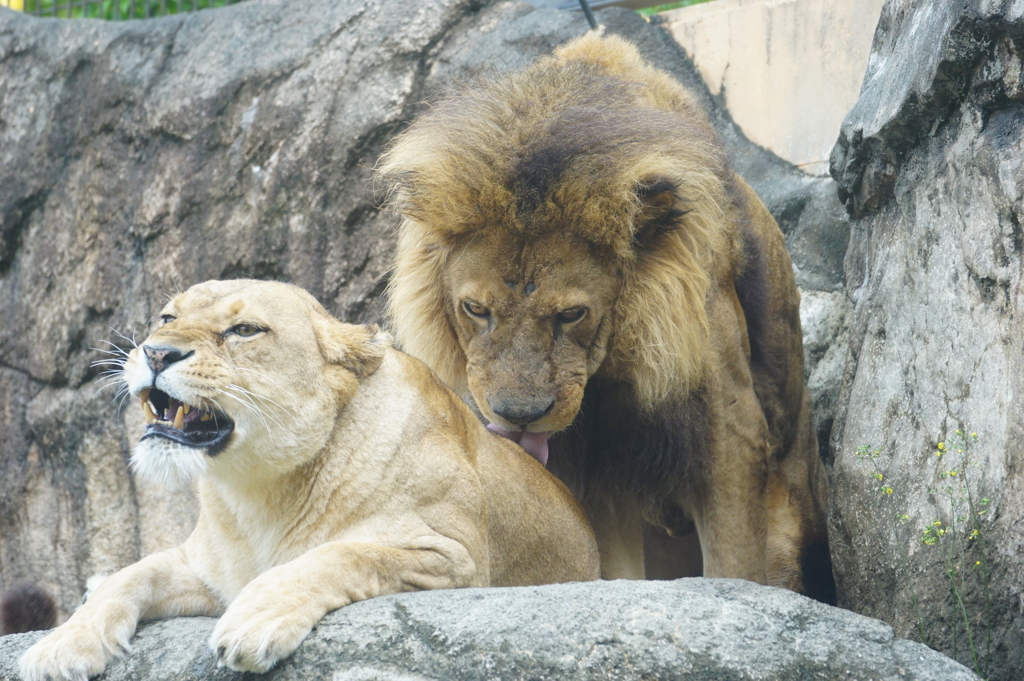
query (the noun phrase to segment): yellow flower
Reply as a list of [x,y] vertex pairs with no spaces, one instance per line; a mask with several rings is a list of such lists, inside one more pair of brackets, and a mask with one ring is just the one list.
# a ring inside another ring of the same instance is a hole
[[980,560],[978,561],[976,561],[975,566],[980,566]]
[[945,446],[944,442],[940,442],[937,444],[937,448],[942,451],[944,451],[945,447]]
[[957,475],[957,471],[953,470],[955,471],[949,471],[949,475],[956,477]]

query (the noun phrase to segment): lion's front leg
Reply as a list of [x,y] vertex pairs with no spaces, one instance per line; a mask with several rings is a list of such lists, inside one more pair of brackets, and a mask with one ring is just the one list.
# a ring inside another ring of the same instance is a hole
[[601,578],[606,580],[623,579],[642,580],[645,576],[642,518],[635,499],[627,495],[619,495],[592,493],[584,501],[584,507],[594,531],[600,556]]
[[748,389],[725,394],[723,401],[730,408],[721,410],[716,416],[720,425],[714,443],[710,464],[704,474],[703,491],[691,506],[703,556],[703,576],[708,577],[741,578],[763,584],[767,584],[768,474],[770,453],[767,426],[753,391]]
[[487,585],[486,566],[477,566],[462,544],[443,538],[428,538],[420,548],[404,549],[374,544],[336,541],[314,548],[296,559],[268,570],[245,586],[216,625],[209,643],[217,654],[219,664],[237,671],[265,672],[296,649],[312,628],[326,613],[354,602],[382,595],[415,590]]
[[768,584],[767,565],[767,498],[764,479],[752,472],[736,470],[715,475],[715,502],[705,503],[704,508],[694,514],[703,558],[703,577],[744,579],[762,584]]
[[66,679],[79,681],[102,672],[112,658],[130,649],[129,642],[140,619],[165,616],[193,614],[215,614],[221,610],[221,604],[189,567],[180,548],[147,557],[107,578],[69,620],[27,650],[21,660],[21,674],[25,681],[43,681],[47,679]]

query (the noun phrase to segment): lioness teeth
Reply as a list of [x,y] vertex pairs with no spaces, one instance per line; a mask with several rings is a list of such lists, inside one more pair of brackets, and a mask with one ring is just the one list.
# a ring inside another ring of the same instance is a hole
[[146,424],[156,424],[162,426],[169,426],[179,430],[184,430],[191,424],[197,421],[208,421],[214,418],[213,412],[200,407],[195,407],[168,395],[157,389],[147,389],[140,391],[139,396]]
[[148,401],[143,400],[142,404],[144,419],[147,424],[153,422],[158,419],[155,414],[153,409]]

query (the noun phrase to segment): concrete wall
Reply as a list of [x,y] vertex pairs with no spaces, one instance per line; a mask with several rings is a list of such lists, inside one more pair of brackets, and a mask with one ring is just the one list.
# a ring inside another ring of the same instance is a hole
[[843,118],[857,100],[870,51],[872,38],[884,0],[720,0],[662,14],[671,32],[695,62],[713,94],[721,96],[737,124],[750,139],[811,174],[824,175],[828,173],[828,157]]

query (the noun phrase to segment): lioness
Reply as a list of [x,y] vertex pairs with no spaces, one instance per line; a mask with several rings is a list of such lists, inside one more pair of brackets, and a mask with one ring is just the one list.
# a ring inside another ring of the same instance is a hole
[[626,40],[590,33],[521,71],[482,79],[436,103],[396,139],[379,164],[379,176],[391,191],[391,204],[402,217],[389,303],[394,331],[402,349],[425,361],[497,429],[520,442],[550,467],[579,494],[597,533],[605,577],[645,577],[643,521],[680,536],[698,533],[705,575],[746,579],[801,590],[829,601],[832,588],[825,519],[826,482],[811,423],[809,394],[804,384],[799,297],[782,234],[762,202],[733,171],[697,99],[668,75],[649,66]]
[[332,317],[306,292],[288,284],[251,281],[210,281],[177,295],[162,312],[163,325],[131,352],[124,366],[124,382],[141,403],[148,426],[131,459],[138,473],[149,478],[198,478],[200,513],[196,529],[182,546],[149,557],[108,577],[66,623],[28,649],[20,665],[28,681],[49,678],[78,679],[101,672],[112,657],[126,648],[139,620],[184,615],[222,615],[209,641],[221,664],[236,670],[264,672],[293,651],[324,614],[351,602],[403,591],[489,585],[525,585],[598,578],[597,546],[583,514],[568,491],[520,448],[486,431],[473,414],[422,363],[394,350],[376,328],[343,324]]

